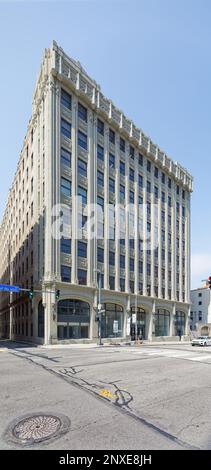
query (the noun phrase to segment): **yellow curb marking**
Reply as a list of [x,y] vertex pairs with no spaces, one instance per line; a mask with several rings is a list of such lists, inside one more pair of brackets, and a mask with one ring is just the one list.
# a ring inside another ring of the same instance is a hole
[[115,398],[115,394],[114,396],[109,390],[103,389],[101,390],[100,390],[99,394],[102,396],[109,398]]

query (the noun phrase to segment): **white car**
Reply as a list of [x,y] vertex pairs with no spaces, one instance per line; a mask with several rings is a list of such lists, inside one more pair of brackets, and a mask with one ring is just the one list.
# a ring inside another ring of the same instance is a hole
[[206,346],[211,345],[211,337],[207,336],[200,336],[197,338],[193,339],[191,344],[193,345],[191,346],[197,346],[195,345],[202,346]]

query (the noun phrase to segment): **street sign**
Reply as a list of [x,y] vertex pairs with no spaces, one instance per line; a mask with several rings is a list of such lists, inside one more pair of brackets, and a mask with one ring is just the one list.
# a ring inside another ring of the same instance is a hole
[[113,333],[118,333],[118,320],[114,320],[113,323]]
[[0,291],[7,292],[20,292],[20,287],[16,286],[15,286],[0,284]]

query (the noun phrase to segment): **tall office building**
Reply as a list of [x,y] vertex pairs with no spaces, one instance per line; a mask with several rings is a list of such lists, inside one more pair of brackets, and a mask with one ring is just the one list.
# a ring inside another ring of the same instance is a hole
[[[9,195],[0,231],[0,282],[34,290],[33,300],[26,293],[0,294],[0,325],[1,335],[20,340],[25,339],[47,344],[59,341],[97,341],[99,324],[97,320],[99,287],[101,283],[101,338],[127,338],[136,330],[143,338],[151,340],[187,334],[190,311],[190,197],[192,190],[192,177],[179,163],[174,162],[107,98],[103,94],[99,85],[89,77],[79,63],[69,58],[61,48],[54,42],[51,48],[45,51],[33,98],[32,113],[12,186]],[[59,290],[60,298],[54,294]]]

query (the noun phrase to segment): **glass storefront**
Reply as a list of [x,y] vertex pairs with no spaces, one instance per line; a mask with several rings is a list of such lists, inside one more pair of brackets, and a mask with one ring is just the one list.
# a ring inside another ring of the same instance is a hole
[[177,336],[181,336],[185,335],[185,328],[186,316],[184,312],[180,311],[176,311],[175,320],[175,335]]
[[58,330],[58,339],[81,339],[89,337],[90,313],[90,307],[88,303],[75,299],[66,299],[58,302],[57,314]]
[[123,335],[123,319],[124,321],[123,309],[122,307],[116,304],[104,304],[102,308],[106,311],[102,315],[101,330],[101,334],[102,338],[107,338],[122,337]]
[[169,336],[170,326],[170,312],[164,309],[158,309],[155,314],[155,328],[154,330],[155,336]]
[[144,309],[139,307],[132,307],[131,310],[131,316],[130,335],[132,340],[135,340],[136,338],[136,323],[132,321],[136,318],[132,315],[136,315],[137,312],[137,337],[144,339],[146,339],[146,313]]

